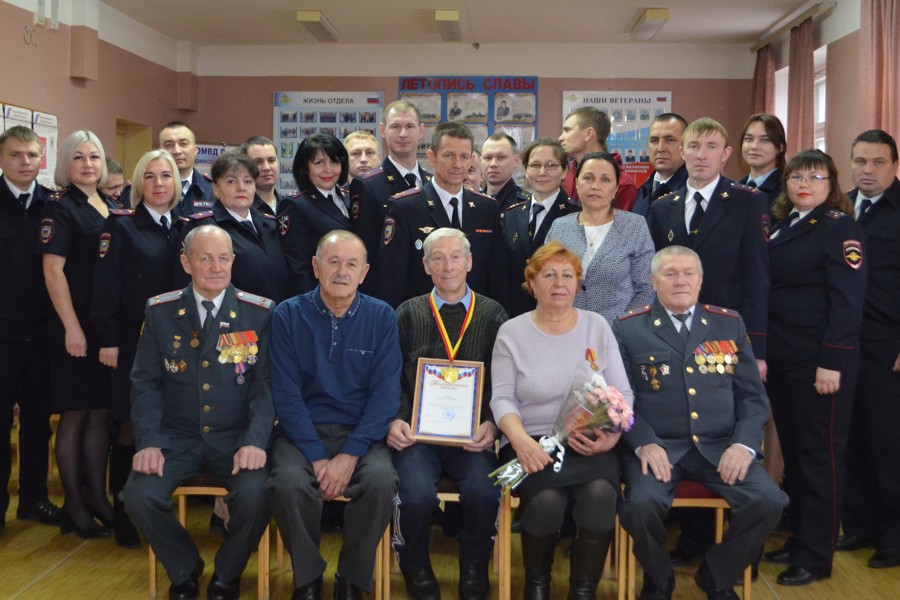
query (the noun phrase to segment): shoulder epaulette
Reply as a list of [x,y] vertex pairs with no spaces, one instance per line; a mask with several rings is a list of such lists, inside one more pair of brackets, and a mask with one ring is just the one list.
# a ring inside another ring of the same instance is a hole
[[716,306],[708,304],[704,304],[704,309],[708,312],[734,318],[739,318],[739,313],[734,310]]
[[171,302],[180,299],[183,293],[183,290],[176,290],[155,296],[149,299],[148,302],[151,307]]
[[46,185],[39,183],[36,185],[43,189],[43,191],[47,193],[48,194],[53,194],[58,191],[58,188],[50,187]]
[[471,190],[466,190],[480,197],[485,199],[490,200],[495,203],[498,203],[497,199],[483,192],[479,191]]
[[830,218],[836,220],[848,217],[850,216],[848,214],[836,209],[830,209],[824,215]]
[[640,308],[632,309],[621,315],[617,318],[621,321],[629,319],[629,318],[650,312],[651,308],[650,304]]
[[514,209],[517,209],[526,206],[527,203],[524,200],[523,202],[519,202],[511,205],[506,208],[503,212],[508,212]]
[[680,199],[680,195],[675,191],[671,191],[655,200],[654,202],[660,202],[665,201],[678,202]]
[[383,166],[379,166],[375,168],[362,175],[359,179],[364,180],[368,179],[383,172],[384,171]]
[[415,187],[417,188],[412,188],[399,193],[391,197],[393,199],[399,199],[407,197],[412,195],[417,194],[422,192],[421,188]]
[[276,220],[276,216],[266,213],[262,213],[261,216],[265,219],[271,220],[274,221]]
[[207,181],[211,182],[213,181],[212,177],[208,174],[206,173],[202,173],[202,175]]
[[238,300],[250,304],[262,307],[266,309],[270,309],[274,305],[273,301],[265,297],[240,291],[236,295]]
[[752,187],[748,186],[735,182],[731,182],[731,186],[735,189],[742,191],[749,192],[756,194],[763,193],[756,187]]
[[214,213],[211,211],[203,211],[189,215],[186,219],[187,221],[196,220],[200,220],[212,217]]
[[109,214],[119,216],[132,216],[136,213],[134,209],[128,209],[117,208],[113,209],[109,209]]
[[529,200],[531,196],[526,192],[520,189],[518,189],[515,194],[516,198],[523,201],[527,201]]
[[49,198],[49,202],[57,202],[65,196],[68,192],[70,188],[66,187],[55,191]]

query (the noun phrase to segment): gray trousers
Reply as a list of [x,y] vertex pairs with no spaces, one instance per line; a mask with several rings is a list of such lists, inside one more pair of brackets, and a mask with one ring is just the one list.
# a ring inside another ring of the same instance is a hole
[[252,552],[256,549],[270,519],[265,487],[269,468],[250,471],[244,469],[232,477],[233,456],[222,454],[201,441],[189,450],[173,457],[166,457],[163,477],[140,474],[132,471],[120,497],[131,520],[148,541],[166,570],[172,583],[177,585],[187,580],[191,573],[202,563],[197,548],[186,531],[177,520],[172,509],[172,493],[183,482],[200,473],[211,473],[228,491],[225,500],[229,508],[229,535],[223,542],[215,557],[215,572],[222,581],[230,582],[240,577]]
[[[319,551],[321,528],[322,499],[312,465],[298,448],[281,434],[275,440],[272,447],[272,471],[266,486],[270,494],[271,509],[292,560],[295,587],[306,585],[322,575],[326,567],[326,562]],[[344,542],[339,557],[337,571],[350,583],[366,591],[371,591],[376,548],[391,517],[398,484],[388,448],[380,442],[371,446],[365,455],[360,458],[344,494],[350,501],[345,508],[343,530]],[[332,456],[339,453],[352,428],[327,425],[316,427],[321,439]]]

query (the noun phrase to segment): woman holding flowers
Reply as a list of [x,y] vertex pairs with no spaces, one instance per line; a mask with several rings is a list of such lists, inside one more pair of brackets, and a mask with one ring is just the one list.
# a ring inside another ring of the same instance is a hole
[[[528,476],[519,487],[526,600],[550,599],[550,574],[559,530],[570,498],[573,502],[572,513],[578,531],[573,548],[568,599],[573,600],[594,599],[614,524],[619,483],[619,461],[613,450],[621,435],[598,428],[561,432],[557,426],[558,416],[574,388],[580,389],[596,375],[601,375],[611,387],[607,390],[627,411],[634,400],[615,339],[607,322],[601,315],[572,307],[582,275],[581,259],[557,242],[551,242],[538,249],[526,265],[525,288],[536,299],[536,309],[513,319],[501,326],[493,351],[492,368],[493,389],[491,407],[496,422],[503,433],[500,463],[517,459]],[[553,469],[554,460],[538,439],[561,433],[568,451],[561,469]]]

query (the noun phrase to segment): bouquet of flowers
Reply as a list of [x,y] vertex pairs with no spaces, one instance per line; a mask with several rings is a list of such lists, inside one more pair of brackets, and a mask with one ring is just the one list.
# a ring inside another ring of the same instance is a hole
[[[634,422],[633,410],[628,405],[620,391],[613,386],[609,386],[601,375],[594,373],[590,381],[575,386],[557,416],[553,435],[542,437],[539,442],[543,449],[554,458],[553,470],[558,473],[562,468],[566,452],[565,443],[571,435],[580,432],[589,437],[593,436],[593,430],[597,428],[614,433],[629,431]],[[494,485],[503,486],[503,495],[507,494],[518,486],[528,475],[518,460],[513,459],[488,475],[495,479]]]

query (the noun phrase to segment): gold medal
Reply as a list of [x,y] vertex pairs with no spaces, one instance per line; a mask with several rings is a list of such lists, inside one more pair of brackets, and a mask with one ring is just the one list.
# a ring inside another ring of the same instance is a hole
[[707,374],[708,372],[708,367],[704,364],[703,364],[698,367],[698,370],[700,374]]
[[732,363],[732,356],[730,353],[724,355],[724,361],[727,365],[731,365]]
[[178,364],[178,370],[181,374],[182,373],[186,372],[187,368],[187,363],[183,360],[181,360]]
[[704,355],[699,353],[695,355],[695,360],[696,364],[701,365],[705,365],[706,363],[706,359]]
[[739,361],[737,354],[734,354],[732,359],[732,363],[733,365],[737,365]]
[[649,373],[651,377],[655,379],[656,375],[658,371],[656,366],[652,364],[649,368]]
[[458,379],[459,375],[459,370],[454,367],[443,367],[441,370],[442,377],[447,383],[451,384],[455,383]]
[[658,391],[660,388],[660,382],[656,379],[651,379],[650,383],[652,388],[654,391]]
[[190,342],[190,346],[193,348],[195,348],[199,347],[199,340],[196,338],[192,338]]
[[225,354],[224,352],[220,354],[218,358],[218,362],[222,364],[226,364],[228,361],[229,363],[228,358]]
[[730,364],[729,364],[725,366],[725,369],[726,373],[730,374],[734,374],[734,366]]
[[258,354],[258,345],[256,344],[251,344],[249,347],[249,354],[254,355]]
[[725,368],[723,364],[717,364],[716,367],[716,372],[720,374],[724,374],[725,370]]

